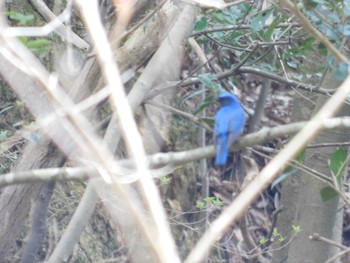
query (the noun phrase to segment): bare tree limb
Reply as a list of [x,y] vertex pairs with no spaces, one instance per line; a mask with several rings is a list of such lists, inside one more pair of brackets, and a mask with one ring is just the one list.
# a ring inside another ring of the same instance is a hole
[[[59,168],[36,169],[28,171],[7,173],[0,176],[0,188],[8,185],[41,181],[45,182],[54,180],[59,181],[73,180],[74,181],[83,181],[98,176],[98,170],[94,167],[65,167]],[[162,166],[162,168],[156,168],[151,170],[151,177],[156,178],[170,174],[174,171],[174,167],[206,158],[212,158],[215,154],[214,146],[210,146],[202,147],[180,152],[157,153],[147,157],[150,167],[158,167]],[[271,128],[264,128],[257,132],[249,134],[243,137],[234,145],[233,150],[243,149],[247,147],[253,147],[258,144],[260,144],[282,137],[295,134],[301,130],[308,122],[299,122]],[[133,160],[129,159],[115,162],[118,168],[115,172],[119,183],[124,184],[132,183],[139,180],[135,173],[135,166]],[[323,129],[350,128],[350,117],[338,117],[323,121],[322,126]]]

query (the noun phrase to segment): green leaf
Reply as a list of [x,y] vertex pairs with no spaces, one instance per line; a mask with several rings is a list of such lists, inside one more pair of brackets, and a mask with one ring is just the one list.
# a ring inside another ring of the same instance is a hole
[[267,243],[269,241],[264,237],[260,237],[258,242],[259,242],[260,245],[263,245]]
[[224,202],[217,197],[213,200],[214,205],[218,207],[220,207],[224,206]]
[[275,227],[273,230],[273,236],[276,236],[280,235],[278,230],[279,229]]
[[27,42],[26,45],[29,49],[34,49],[38,48],[47,47],[49,44],[50,46],[50,41],[46,39],[42,38],[38,38],[38,39],[30,41]]
[[265,25],[266,22],[270,17],[273,11],[272,7],[271,9],[264,10],[264,11],[259,14],[259,15],[254,18],[250,24],[250,28],[255,32],[262,30]]
[[22,44],[27,45],[25,44],[29,41],[27,37],[23,36],[19,36],[21,37],[18,37]]
[[25,26],[28,22],[34,19],[34,15],[32,14],[26,15],[18,12],[11,11],[6,13],[6,15],[11,19],[19,22],[19,25]]
[[49,40],[42,38],[37,38],[39,39],[31,40],[27,40],[21,42],[26,45],[32,52],[39,55],[44,54],[50,50],[50,46],[51,42]]
[[195,31],[200,31],[204,30],[207,26],[207,24],[208,22],[206,17],[202,17],[199,21],[196,22],[195,27]]
[[281,175],[273,181],[271,185],[271,189],[272,189],[277,185],[288,177],[295,174],[296,172],[296,170],[294,169],[289,169],[291,170],[287,170]]
[[276,18],[276,20],[275,18],[269,27],[263,35],[263,36],[266,41],[272,41],[272,35],[275,29],[284,19],[282,18]]
[[201,210],[205,208],[205,203],[200,201],[198,201],[196,207]]
[[286,239],[282,236],[279,236],[278,241],[280,242],[282,242]]
[[302,231],[301,226],[297,225],[292,225],[292,228],[295,233],[298,233]]
[[211,20],[216,23],[227,25],[231,24],[235,24],[236,20],[234,16],[227,10],[225,8],[225,10],[213,12],[211,16]]
[[331,40],[338,41],[340,41],[340,37],[337,31],[336,30],[332,28],[327,25],[323,26],[325,27],[321,27],[321,33],[322,31],[324,35]]
[[235,44],[240,40],[240,38],[245,36],[244,32],[242,31],[232,31],[234,32],[229,32],[227,36],[226,37],[227,41],[232,44],[234,45]]
[[330,200],[338,196],[338,194],[332,187],[328,186],[323,188],[320,190],[321,199],[325,202]]
[[333,154],[331,157],[330,162],[330,168],[333,173],[336,177],[337,181],[337,187],[340,188],[342,187],[344,174],[344,170],[346,167],[345,163],[347,159],[347,151],[342,148],[338,148]]
[[1,130],[0,133],[0,142],[2,142],[6,140],[10,135],[9,131],[7,130]]
[[330,162],[330,168],[332,172],[336,175],[343,173],[345,167],[344,162],[346,161],[347,157],[347,152],[342,148],[338,148],[333,154],[331,157]]
[[340,81],[346,79],[346,78],[348,75],[349,70],[349,66],[348,64],[344,62],[340,62],[337,66],[335,70],[333,72],[333,76],[335,79]]
[[215,197],[207,197],[203,200],[208,204],[210,204],[214,202]]
[[205,109],[209,106],[213,104],[215,102],[213,101],[206,101],[208,102],[203,102],[194,112],[193,114],[196,115],[203,111]]
[[303,75],[301,74],[295,74],[291,77],[294,79],[300,81],[303,79]]
[[205,85],[209,87],[213,87],[214,86],[213,82],[218,79],[215,77],[217,76],[210,74],[200,74],[198,77],[199,81]]
[[171,182],[172,178],[167,176],[162,176],[161,178],[160,176],[160,181],[162,185],[169,185]]
[[288,61],[290,62],[287,62],[288,66],[292,68],[297,69],[298,68],[298,64],[292,61]]

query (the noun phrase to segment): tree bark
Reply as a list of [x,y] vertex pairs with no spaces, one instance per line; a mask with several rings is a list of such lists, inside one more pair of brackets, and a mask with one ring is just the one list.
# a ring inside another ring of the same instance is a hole
[[[282,192],[281,205],[285,208],[278,219],[278,229],[281,234],[289,239],[293,234],[292,229],[292,225],[300,226],[302,230],[292,241],[289,246],[277,250],[274,254],[273,262],[286,262],[290,263],[311,262],[323,262],[339,251],[331,245],[310,240],[309,236],[315,233],[340,243],[343,212],[340,208],[341,204],[338,197],[326,202],[322,201],[319,191],[327,185],[304,172],[299,172],[289,177],[282,184]],[[303,164],[323,174],[330,176],[329,159],[336,149],[336,147],[319,148],[307,149],[304,162]],[[325,131],[315,138],[313,143],[342,142],[348,141],[349,137],[348,132],[344,130],[338,129],[337,130]],[[294,120],[308,119],[313,106],[306,102],[297,94],[294,101],[293,116]],[[341,83],[333,80],[331,74],[327,73],[321,86],[336,89]],[[318,95],[314,114],[322,106],[327,99],[324,95]],[[348,115],[349,110],[349,106],[344,106],[338,115],[343,116]],[[307,96],[312,101],[316,101],[314,94],[313,97]]]
[[[0,219],[2,223],[2,227],[0,229],[0,252],[0,258],[6,258],[9,254],[17,236],[21,230],[21,226],[27,217],[30,210],[32,202],[36,200],[44,184],[40,183],[34,183],[36,184],[16,185],[5,188],[0,197]],[[58,167],[63,164],[64,158],[61,153],[54,149],[50,143],[46,143],[43,145],[39,145],[35,142],[29,142],[24,151],[21,159],[14,171],[23,171],[45,167]]]

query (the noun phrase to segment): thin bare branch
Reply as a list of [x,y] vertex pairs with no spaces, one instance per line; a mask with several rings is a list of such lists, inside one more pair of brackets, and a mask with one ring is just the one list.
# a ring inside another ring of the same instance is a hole
[[[212,28],[197,32],[192,34],[191,37],[196,37],[203,34],[207,33],[211,33],[225,31],[238,30],[236,29],[250,30],[252,26],[248,25],[234,25],[232,26],[228,26],[218,27]],[[275,28],[282,28],[297,27],[301,27],[301,25],[297,23],[281,23]],[[267,28],[271,25],[264,25],[263,29],[264,28]]]
[[[326,95],[330,95],[334,93],[334,89],[327,89],[309,84],[307,84],[300,82],[288,79],[285,78],[270,72],[265,71],[257,68],[243,66],[236,70],[235,67],[229,70],[217,74],[214,76],[218,79],[223,79],[239,73],[250,73],[254,74],[282,83],[289,85],[296,88],[310,92],[313,92]],[[161,85],[152,89],[148,96],[148,100],[156,96],[162,92],[179,86],[183,87],[191,85],[196,85],[201,83],[198,78],[190,78],[184,81],[179,81],[169,82]]]

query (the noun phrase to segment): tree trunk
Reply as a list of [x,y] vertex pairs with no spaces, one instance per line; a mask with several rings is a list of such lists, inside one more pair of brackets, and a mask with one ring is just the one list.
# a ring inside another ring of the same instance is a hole
[[[32,203],[36,200],[44,184],[40,183],[33,183],[35,184],[16,185],[5,188],[0,197],[0,219],[2,223],[2,227],[0,229],[0,258],[6,258],[9,254],[16,238],[21,230],[22,223],[28,218],[28,213],[32,207]],[[24,171],[46,167],[58,167],[63,164],[64,158],[62,154],[53,148],[53,145],[49,143],[45,143],[44,145],[39,145],[35,142],[29,142],[24,151],[21,159],[14,171]]]
[[[328,185],[316,179],[307,173],[299,171],[296,175],[292,175],[282,183],[282,192],[281,205],[285,208],[279,216],[277,225],[279,232],[289,240],[293,234],[292,225],[300,226],[302,230],[291,242],[289,246],[276,250],[274,254],[273,262],[286,262],[290,263],[311,262],[324,262],[338,251],[333,246],[320,242],[313,241],[309,239],[310,235],[317,233],[327,238],[341,243],[341,232],[343,213],[338,197],[326,202],[322,201],[320,194],[320,190]],[[323,174],[330,176],[329,159],[336,149],[336,147],[326,147],[322,148],[317,148],[307,149],[304,162],[303,164]],[[331,143],[348,141],[349,137],[348,132],[338,129],[337,130],[325,131],[315,138],[313,143]],[[311,111],[312,105],[297,94],[294,101],[293,120],[306,120]],[[331,74],[326,74],[322,86],[336,89],[340,83],[333,80]],[[314,112],[315,114],[328,98],[322,95],[318,95],[316,106]],[[349,107],[345,106],[338,115],[345,116],[349,111]],[[316,101],[314,98],[309,96],[310,101]],[[282,246],[280,244],[275,247]]]

